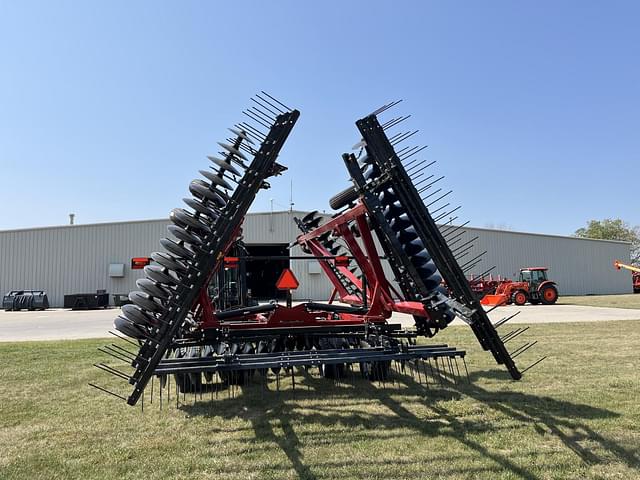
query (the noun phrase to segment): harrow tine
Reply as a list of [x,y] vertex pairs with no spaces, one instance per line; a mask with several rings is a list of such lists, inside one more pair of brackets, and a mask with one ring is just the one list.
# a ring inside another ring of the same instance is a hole
[[520,347],[512,352],[510,352],[512,358],[516,358],[519,355],[523,353],[530,348],[536,344],[537,344],[537,341],[533,341],[535,342],[527,343],[525,344]]
[[457,357],[453,357],[453,360],[455,363],[456,370],[458,378],[462,381],[462,377],[460,373],[458,361]]
[[392,142],[391,142],[394,146],[406,140],[411,137],[417,133],[418,133],[418,130],[416,130],[412,132],[407,132],[403,134],[402,135],[401,137]]
[[278,114],[284,114],[286,110],[283,110],[277,105],[264,98],[261,97],[259,93],[254,96],[259,99],[262,103],[262,106],[266,108],[266,104],[267,105],[271,106],[274,110],[277,110]]
[[111,395],[124,401],[128,400],[127,399],[126,397],[110,391],[104,388],[99,386],[92,383],[88,383],[88,385],[101,391]]
[[123,379],[129,381],[133,378],[120,371],[102,363],[99,364],[94,364],[94,366],[106,372]]
[[434,219],[435,222],[437,222],[448,216],[452,219],[451,214],[455,212],[461,208],[461,204],[453,209],[435,218]]
[[270,124],[271,124],[275,121],[275,117],[273,117],[270,115],[264,113],[264,112],[257,108],[253,106],[249,108],[249,111],[253,111],[258,117],[263,119],[269,123]]
[[254,144],[254,143],[249,136],[248,133],[241,128],[228,128],[229,131],[233,133],[236,137],[237,138],[233,140],[238,140],[247,142],[249,144]]
[[389,140],[393,145],[394,140],[395,140],[403,135],[410,132],[402,133],[404,132],[399,132],[394,135],[390,137],[389,136]]
[[[427,209],[428,208],[441,200],[449,195],[454,191],[450,190],[449,191],[442,195],[436,199],[432,201],[428,204],[426,204]],[[424,198],[429,198],[429,196],[428,196]],[[442,189],[437,190],[439,191],[440,190]],[[432,193],[432,194],[430,196],[434,194]],[[437,191],[436,192],[433,192],[436,193]]]
[[471,222],[469,221],[465,222],[465,223],[455,227],[451,232],[447,232],[444,236],[448,243],[448,237],[452,234],[456,232],[464,227]]
[[123,340],[137,347],[138,349],[140,346],[140,345],[126,338],[121,336],[110,330],[107,332],[121,340]]
[[[426,368],[426,363],[424,357],[422,360],[423,370],[423,372],[427,386],[427,388],[431,389],[430,383],[428,379],[429,377]],[[429,364],[431,372],[432,372],[431,378],[432,378],[434,386],[435,386],[435,380],[431,366],[431,364]]]
[[[426,160],[422,160],[417,163],[410,168],[406,168],[406,172],[409,174],[410,172],[423,165],[428,161]],[[434,160],[423,167],[423,170],[428,168],[432,165],[436,163]]]
[[[516,312],[510,316],[503,319],[502,319],[494,324],[493,323],[493,328],[496,329],[502,325],[506,324],[506,323],[519,314],[520,314],[520,311]],[[498,307],[496,306],[495,306],[487,312],[487,313],[491,311],[496,308]]]
[[269,98],[284,108],[286,112],[291,111],[291,108],[287,106],[277,99],[272,96],[266,92],[265,91],[261,91],[261,93]]
[[458,216],[454,216],[447,221],[446,224],[443,224],[439,225],[439,228],[446,227],[446,226],[451,227],[453,226],[453,222],[458,219]]
[[457,261],[459,262],[459,260],[465,256],[473,249],[475,245],[471,245],[461,250],[455,252],[454,255]]
[[461,268],[464,270],[467,265],[469,265],[476,260],[479,259],[487,253],[487,251],[485,251],[475,257],[465,264],[461,265]]
[[513,331],[501,338],[505,344],[509,341],[517,337],[528,330],[531,327],[525,327],[523,328],[519,328]]
[[270,103],[263,100],[257,95],[256,96],[256,97],[261,99],[263,103],[258,102],[255,98],[251,98],[251,101],[255,103],[261,107],[266,110],[272,115],[273,115],[274,120],[279,114],[285,113],[283,111],[279,111],[277,112],[272,110],[269,106],[274,107]]
[[442,191],[442,188],[439,188],[433,192],[425,197],[421,197],[422,200],[425,201],[432,196],[436,195],[437,194],[441,191]]
[[523,369],[521,373],[523,374],[527,371],[535,366],[547,358],[547,356],[544,356],[538,360],[524,369]]
[[110,347],[106,346],[104,347],[98,347],[97,350],[108,355],[120,361],[124,362],[128,364],[130,363],[132,359],[128,358],[114,350],[108,348]]
[[256,115],[252,112],[248,110],[244,110],[246,111],[241,112],[259,124],[267,128],[270,128],[270,125],[262,120]]
[[393,107],[402,102],[402,100],[397,100],[384,105],[380,107],[376,110],[369,114],[369,116],[377,116],[387,110]]
[[472,240],[467,240],[466,242],[461,245],[459,245],[455,248],[451,250],[454,254],[456,254],[461,251],[467,249],[465,248],[473,247],[473,242],[474,242],[481,237],[476,236],[471,239]]
[[434,177],[435,175],[432,174],[428,176],[416,183],[415,180],[421,176],[423,175],[423,171],[421,171],[420,174],[413,177],[411,177],[411,179],[414,183],[414,187],[418,187],[418,186],[426,181],[427,181]]
[[463,231],[462,231],[455,235],[451,240],[447,242],[449,247],[452,248],[454,244],[455,245],[460,241],[464,239],[465,235],[469,232]]
[[404,165],[405,169],[406,168],[414,164],[420,160],[417,158],[410,161],[405,164]]
[[125,349],[121,347],[116,344],[112,343],[111,345],[117,349],[128,355],[133,359],[137,358],[137,354],[136,354]]
[[481,258],[480,260],[478,260],[474,263],[462,269],[463,273],[465,273],[465,274],[471,271],[478,265],[483,262]]
[[394,118],[386,122],[381,125],[384,130],[391,128],[408,119],[412,116],[410,115],[406,115],[408,116],[402,116]]
[[[440,177],[423,187],[418,190],[418,194],[422,194],[425,191],[432,187],[433,185],[442,180],[446,177],[444,176],[440,176]],[[423,198],[423,202],[425,198],[429,198],[430,197],[426,197]]]
[[398,154],[398,157],[403,161],[418,153],[427,148],[428,148],[428,145],[423,145],[425,146],[420,147],[416,150],[410,152],[409,154],[410,150],[406,151],[401,154]]
[[255,137],[260,143],[266,139],[266,135],[262,132],[251,125],[241,121],[241,123],[234,125],[238,128],[245,131],[248,135]]
[[455,249],[451,249],[454,254],[461,250],[468,245],[469,245],[473,246],[473,242],[479,238],[479,236],[475,236],[475,237],[468,241],[462,244]]
[[453,368],[453,363],[451,358],[450,355],[447,359],[449,365],[449,369],[451,373],[454,383],[455,384],[457,385],[458,382]]
[[456,235],[452,235],[451,237],[446,239],[448,246],[450,247],[456,244],[467,232],[463,231],[459,231]]
[[[443,209],[444,209],[450,205],[450,203],[446,203],[435,209],[430,211],[431,214],[435,213]],[[445,213],[445,217],[447,214],[448,213]]]
[[497,268],[495,265],[494,266],[486,270],[480,274],[478,275],[478,279],[479,278],[483,279],[486,275],[492,271]]

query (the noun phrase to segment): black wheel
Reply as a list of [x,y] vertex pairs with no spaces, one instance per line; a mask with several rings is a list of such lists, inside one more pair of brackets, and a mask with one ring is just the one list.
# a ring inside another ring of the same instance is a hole
[[543,287],[540,291],[540,298],[543,304],[548,305],[555,304],[558,298],[558,292],[556,288],[552,285],[548,285]]
[[352,186],[334,195],[329,202],[331,209],[338,210],[349,204],[354,202],[358,197],[357,193]]

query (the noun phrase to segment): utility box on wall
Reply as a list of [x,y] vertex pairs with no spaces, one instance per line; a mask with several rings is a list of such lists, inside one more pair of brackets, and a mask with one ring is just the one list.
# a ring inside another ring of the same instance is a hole
[[320,274],[321,272],[321,268],[319,262],[314,260],[310,260],[307,264],[308,266],[308,273],[311,274]]
[[108,272],[108,276],[111,277],[124,277],[124,264],[120,263],[113,263],[109,264]]

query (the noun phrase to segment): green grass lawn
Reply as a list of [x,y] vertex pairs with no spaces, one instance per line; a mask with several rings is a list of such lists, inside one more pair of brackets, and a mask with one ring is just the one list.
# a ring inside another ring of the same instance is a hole
[[459,479],[531,479],[640,478],[640,321],[533,325],[527,334],[540,343],[518,359],[524,366],[542,354],[550,357],[525,375],[523,380],[515,383],[481,351],[466,327],[451,327],[437,338],[466,349],[472,384],[425,388],[408,376],[397,375],[394,384],[373,384],[360,379],[341,383],[298,375],[296,391],[264,391],[258,383],[234,394],[221,392],[218,400],[187,401],[176,409],[173,390],[172,409],[145,402],[144,412],[87,386],[90,381],[115,387],[116,383],[90,365],[103,357],[94,349],[105,342],[87,341],[0,344],[0,478],[5,479],[269,479],[274,478]]
[[640,294],[622,294],[618,295],[598,295],[576,296],[560,296],[558,300],[558,304],[565,304],[604,307],[610,307],[634,309],[640,309]]

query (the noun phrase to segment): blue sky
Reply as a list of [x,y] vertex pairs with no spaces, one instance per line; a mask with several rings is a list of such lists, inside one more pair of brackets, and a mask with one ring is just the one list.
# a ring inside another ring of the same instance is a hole
[[593,218],[617,217],[640,225],[640,127],[640,2],[498,2],[304,2],[300,1],[188,2],[37,2],[0,0],[0,229],[65,224],[70,211],[83,223],[164,217],[187,193],[187,187],[232,124],[239,120],[250,96],[263,89],[302,111],[300,120],[280,158],[290,170],[272,182],[273,188],[257,197],[253,210],[288,208],[291,179],[295,209],[328,209],[328,197],[347,186],[347,175],[340,156],[359,139],[353,122],[389,99],[405,99],[393,113],[413,114],[408,126],[419,129],[419,142],[429,145],[424,158],[435,160],[470,224],[567,235]]

